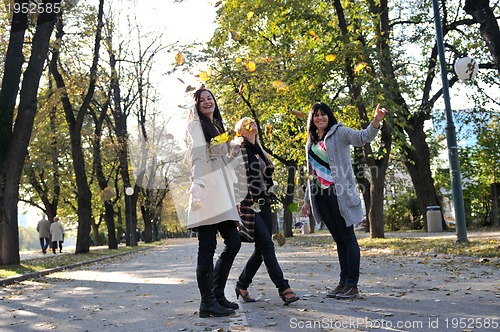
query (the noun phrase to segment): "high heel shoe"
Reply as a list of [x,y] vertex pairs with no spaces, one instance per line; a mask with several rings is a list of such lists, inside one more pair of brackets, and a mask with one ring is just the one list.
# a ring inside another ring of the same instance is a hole
[[243,302],[256,302],[256,300],[255,299],[250,297],[248,291],[244,294],[242,293],[240,288],[236,287],[235,290],[236,296],[238,300],[241,295]]
[[[283,292],[279,292],[279,294],[282,299],[284,303],[284,305],[288,305],[300,299],[300,297],[299,297],[289,288]],[[286,295],[294,295],[290,297],[286,297]]]

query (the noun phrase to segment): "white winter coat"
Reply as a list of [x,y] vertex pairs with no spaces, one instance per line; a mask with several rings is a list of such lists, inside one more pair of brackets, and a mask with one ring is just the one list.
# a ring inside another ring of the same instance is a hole
[[62,222],[57,221],[55,222],[53,222],[50,227],[51,240],[52,242],[59,241],[63,241],[64,229],[61,223]]
[[227,144],[221,144],[213,146],[206,143],[200,121],[198,117],[194,117],[188,124],[187,132],[188,140],[188,147],[191,170],[191,181],[202,186],[202,194],[204,198],[201,205],[201,208],[193,209],[190,200],[188,206],[187,227],[192,228],[200,226],[214,224],[228,220],[239,222],[240,217],[236,207],[236,199],[234,195],[234,186],[237,181],[236,175],[234,169],[229,165],[230,161],[228,158],[228,148]]

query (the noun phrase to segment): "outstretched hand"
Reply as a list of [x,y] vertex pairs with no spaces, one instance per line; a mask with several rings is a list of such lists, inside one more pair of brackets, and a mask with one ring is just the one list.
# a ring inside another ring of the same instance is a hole
[[385,116],[388,112],[385,108],[381,108],[380,105],[380,103],[378,103],[376,108],[374,118],[373,123],[376,128],[379,128],[380,123]]

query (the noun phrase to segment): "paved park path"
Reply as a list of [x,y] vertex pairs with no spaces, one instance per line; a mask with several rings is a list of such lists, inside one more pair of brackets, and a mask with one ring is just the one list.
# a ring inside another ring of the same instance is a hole
[[[258,298],[257,303],[241,303],[235,317],[202,319],[198,317],[199,297],[195,276],[197,239],[168,239],[165,245],[72,270],[54,273],[35,280],[25,281],[0,288],[0,331],[114,331],[137,332],[162,331],[251,331],[255,332],[274,331],[500,331],[500,274],[498,263],[470,258],[439,255],[415,256],[396,256],[389,253],[373,253],[367,250],[362,252],[360,289],[363,293],[361,298],[346,301],[324,298],[328,289],[336,286],[338,271],[337,257],[330,247],[287,245],[277,248],[278,259],[292,287],[303,299],[288,306],[284,306],[268,276],[264,267],[260,269],[250,289],[251,295]],[[234,289],[235,281],[251,251],[253,245],[243,244],[229,279],[226,294],[230,300],[235,300]],[[491,235],[498,241],[500,237],[498,232]]]

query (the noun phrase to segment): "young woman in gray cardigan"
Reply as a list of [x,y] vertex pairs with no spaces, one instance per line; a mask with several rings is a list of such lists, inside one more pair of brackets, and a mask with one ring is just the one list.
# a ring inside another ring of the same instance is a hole
[[356,130],[344,126],[336,120],[331,109],[325,103],[317,102],[311,108],[308,119],[306,153],[308,171],[311,176],[307,186],[302,211],[302,216],[307,216],[311,210],[316,220],[323,220],[337,245],[337,250],[340,266],[340,278],[338,286],[328,293],[326,297],[345,299],[357,297],[359,293],[358,287],[360,260],[360,251],[353,225],[361,222],[363,215],[362,204],[355,181],[350,152],[350,145],[360,147],[373,140],[377,135],[381,122],[387,111],[378,104],[375,113],[374,119],[366,129]]

